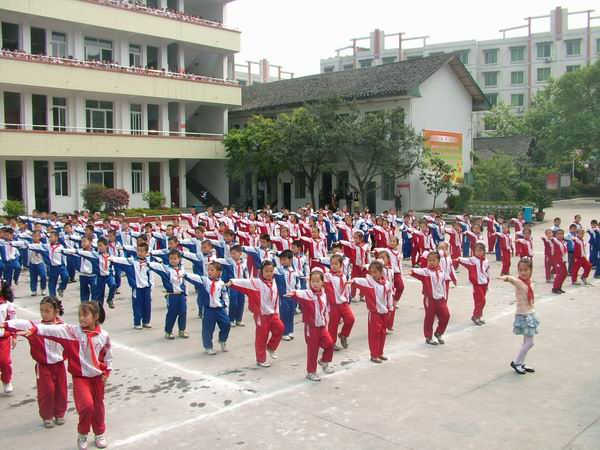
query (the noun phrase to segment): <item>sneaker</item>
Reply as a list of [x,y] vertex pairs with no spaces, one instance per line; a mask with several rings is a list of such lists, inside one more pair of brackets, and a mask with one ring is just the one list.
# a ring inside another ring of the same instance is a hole
[[334,351],[340,351],[341,349],[341,347],[336,344],[335,343],[333,347]]
[[289,336],[291,340],[294,340],[295,337],[293,333],[291,333],[287,336]]
[[521,366],[526,372],[531,373],[535,373],[535,369],[532,368],[524,364],[521,365]]
[[134,325],[134,329],[137,330],[141,330],[144,328],[140,325]]
[[239,327],[245,327],[245,324],[244,323],[240,321],[241,322],[236,322],[236,326]]
[[482,325],[486,324],[485,320],[483,318],[479,318],[479,320]]
[[236,327],[236,323],[234,322],[230,322],[230,327]]
[[283,337],[282,335],[282,340],[286,341],[290,341],[293,339],[288,335],[284,335]]
[[555,294],[561,294],[564,292],[560,289],[555,289],[553,288],[551,292]]
[[583,285],[587,287],[591,286],[590,282],[589,284],[587,280],[587,279],[582,277],[581,280]]
[[272,359],[277,359],[278,357],[275,350],[267,349],[267,350],[269,354]]
[[110,309],[114,309],[115,307],[113,300],[108,300],[107,303]]
[[42,296],[46,296],[47,295],[47,291],[46,290],[42,290],[41,293]]
[[228,352],[227,343],[225,342],[219,342],[221,349],[222,352]]
[[577,281],[575,281],[571,283],[572,285],[576,286],[580,286],[581,284],[581,282]]
[[389,358],[387,356],[381,355],[380,354],[379,359],[382,361],[387,361]]
[[444,339],[442,334],[434,333],[434,335],[436,338],[439,344],[444,345],[445,343]]
[[13,392],[13,386],[11,382],[10,382],[6,384],[3,384],[4,393],[7,394],[9,394]]
[[548,279],[547,278],[546,283],[551,284],[553,284],[553,280],[552,279]]
[[382,363],[382,360],[380,358],[372,357],[371,356],[371,361],[375,363],[380,364]]
[[211,355],[212,356],[217,354],[217,352],[212,348],[205,348],[204,351],[207,355]]
[[481,326],[482,324],[479,318],[472,317],[471,319],[474,324],[478,326]]
[[107,447],[109,445],[108,444],[104,435],[96,435],[94,438],[95,444],[98,449],[103,449]]
[[165,338],[169,340],[174,340],[175,337],[174,336],[172,333],[165,333]]
[[54,419],[54,423],[59,426],[61,426],[65,424],[65,420],[64,417],[55,417]]
[[348,337],[344,336],[341,334],[339,334],[338,337],[340,338],[340,342],[343,348],[346,349],[348,348]]
[[152,327],[153,326],[149,323],[147,324],[143,324],[142,327],[147,329],[151,329]]
[[189,337],[189,336],[186,332],[185,330],[181,330],[178,332],[178,336],[181,338],[188,339]]
[[311,381],[317,382],[321,381],[321,379],[319,375],[315,372],[311,373],[307,373],[306,378],[310,380]]
[[561,294],[565,294],[567,292],[565,291],[561,288],[560,290],[559,288],[559,290]]
[[266,362],[257,362],[257,366],[264,368],[268,368],[272,365],[271,364],[265,361]]
[[[59,297],[63,297],[64,293],[64,290],[62,289],[58,289],[57,292],[59,296]],[[87,445],[86,443],[86,447],[87,449]]]
[[433,339],[430,338],[425,340],[426,344],[433,345],[433,346],[437,346],[438,344],[438,342],[433,340]]
[[329,363],[319,360],[318,362],[319,366],[321,366],[322,369],[325,374],[331,374],[335,372],[330,366],[329,368]]
[[515,371],[517,373],[521,375],[523,375],[527,373],[523,367],[521,366],[523,365],[516,365],[514,361],[511,361],[510,365]]
[[43,421],[44,427],[48,429],[53,428],[54,428],[55,424],[54,423],[51,419],[48,419]]
[[31,293],[31,297],[33,297],[37,296],[37,292],[36,291],[32,291]]
[[88,446],[87,441],[87,435],[78,434],[77,446],[79,450],[87,450]]

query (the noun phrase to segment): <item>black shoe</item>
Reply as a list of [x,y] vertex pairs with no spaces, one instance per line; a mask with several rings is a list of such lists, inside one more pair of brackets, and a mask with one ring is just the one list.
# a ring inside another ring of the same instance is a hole
[[479,320],[482,325],[486,324],[485,320],[482,318],[479,319]]
[[551,292],[555,294],[562,294],[563,292],[562,290],[558,289],[552,289],[552,291]]
[[482,324],[479,318],[472,317],[471,319],[474,324],[478,326],[481,326]]
[[562,289],[559,289],[560,293],[563,294],[567,292]]
[[510,365],[515,371],[517,373],[521,375],[523,375],[527,373],[524,368],[520,365],[517,365],[513,362],[515,361],[511,361]]
[[531,373],[535,373],[535,369],[527,366],[524,364],[521,366],[526,372]]
[[114,309],[115,307],[114,302],[112,300],[108,300],[110,301],[107,301],[107,303],[110,309]]

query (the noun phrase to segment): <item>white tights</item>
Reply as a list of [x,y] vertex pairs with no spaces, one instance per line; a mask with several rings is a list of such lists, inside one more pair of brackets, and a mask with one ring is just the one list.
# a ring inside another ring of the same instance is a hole
[[525,363],[525,359],[528,352],[534,345],[534,336],[524,336],[522,345],[513,362],[517,365],[522,365]]

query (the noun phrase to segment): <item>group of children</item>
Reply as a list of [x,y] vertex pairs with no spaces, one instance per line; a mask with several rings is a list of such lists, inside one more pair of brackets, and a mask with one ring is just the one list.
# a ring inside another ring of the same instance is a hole
[[[477,326],[485,325],[483,315],[490,278],[490,267],[481,230],[487,225],[487,251],[496,252],[502,262],[501,279],[515,286],[517,305],[514,333],[524,336],[524,344],[510,366],[519,374],[534,372],[524,361],[539,326],[533,307],[534,295],[531,283],[533,249],[531,230],[520,215],[514,219],[516,239],[511,238],[508,226],[492,216],[471,221],[468,215],[459,216],[452,227],[447,227],[439,215],[426,216],[419,220],[410,213],[399,219],[393,210],[375,218],[366,213],[352,216],[345,211],[251,212],[240,214],[229,208],[218,214],[211,210],[180,215],[190,226],[182,227],[177,217],[167,227],[159,223],[132,223],[114,216],[101,220],[84,212],[60,222],[56,215],[23,217],[3,227],[0,243],[4,281],[0,301],[0,370],[6,394],[12,391],[10,353],[18,334],[28,337],[37,372],[40,413],[46,427],[64,424],[66,389],[63,360],[68,359],[79,418],[78,448],[86,448],[88,430],[93,429],[97,447],[107,446],[104,434],[103,385],[111,369],[110,340],[100,325],[104,320],[104,299],[111,309],[123,275],[132,290],[133,326],[138,330],[151,328],[153,273],[161,279],[166,302],[165,339],[174,340],[173,328],[177,322],[179,338],[187,338],[187,297],[193,287],[202,323],[202,343],[205,354],[216,355],[213,342],[216,326],[220,351],[228,352],[227,342],[232,327],[242,327],[246,298],[255,323],[255,357],[259,367],[269,367],[268,356],[275,361],[281,341],[294,340],[294,315],[301,310],[307,353],[307,379],[319,382],[318,365],[326,375],[333,372],[331,364],[335,351],[347,348],[355,320],[352,302],[365,301],[368,314],[368,339],[371,361],[379,365],[388,359],[384,351],[386,335],[394,329],[395,313],[404,290],[402,260],[411,260],[410,276],[422,283],[424,314],[423,332],[427,345],[443,345],[450,314],[448,307],[450,283],[457,284],[456,273],[462,265],[472,286],[474,307],[470,320]],[[18,282],[18,271],[23,265],[29,269],[32,295],[37,295],[37,278],[44,296],[40,305],[41,322],[15,320],[10,284]],[[582,281],[586,284],[592,265],[597,266],[600,233],[596,221],[591,224],[589,246],[583,239],[584,231],[575,216],[571,270],[576,284],[578,270],[583,269]],[[552,244],[546,255],[546,278],[561,286],[569,263],[569,250],[559,222],[543,240]],[[78,270],[80,290],[79,326],[63,325],[61,295]],[[510,276],[510,256],[519,255],[518,278]]]

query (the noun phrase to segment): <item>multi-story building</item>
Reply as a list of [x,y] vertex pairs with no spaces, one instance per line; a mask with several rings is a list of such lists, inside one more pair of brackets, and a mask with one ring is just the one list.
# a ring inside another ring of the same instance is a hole
[[283,70],[282,66],[270,64],[267,59],[262,59],[259,61],[248,61],[244,64],[235,63],[234,67],[235,71],[235,79],[243,86],[250,85],[256,83],[263,83],[277,81],[284,79],[292,79],[295,73]]
[[3,0],[0,4],[1,37],[0,72],[0,199],[23,199],[28,210],[37,209],[64,212],[82,208],[81,189],[89,183],[100,183],[111,188],[124,188],[131,194],[130,207],[146,207],[141,195],[148,191],[162,191],[170,205],[184,206],[196,203],[195,195],[206,189],[224,202],[228,197],[223,136],[227,129],[228,108],[241,104],[241,89],[233,77],[233,55],[240,50],[240,33],[225,26],[227,0],[151,0],[133,2],[124,0],[63,0],[41,1]]
[[[501,101],[510,106],[517,115],[522,114],[537,91],[544,87],[550,78],[557,78],[565,73],[577,70],[584,66],[595,62],[600,56],[600,16],[594,16],[593,10],[571,12],[558,6],[549,15],[527,18],[524,25],[501,30],[502,38],[482,41],[473,40],[432,44],[427,43],[429,36],[408,37],[401,33],[388,34],[377,29],[367,37],[352,38],[350,46],[336,50],[336,57],[321,59],[321,72],[325,73],[391,63],[401,60],[419,58],[449,52],[455,52],[488,97],[489,104],[494,105]],[[569,28],[569,18],[577,15],[586,18],[587,27],[582,28]],[[532,32],[532,26],[543,20],[550,24],[549,31]],[[481,112],[476,123],[476,135],[485,133]],[[523,31],[525,35],[513,36]]]

